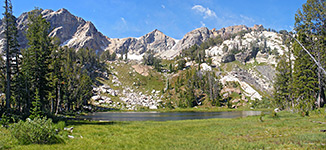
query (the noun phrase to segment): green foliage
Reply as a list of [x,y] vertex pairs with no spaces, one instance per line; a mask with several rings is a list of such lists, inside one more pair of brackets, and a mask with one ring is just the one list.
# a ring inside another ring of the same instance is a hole
[[292,101],[291,100],[291,96],[290,94],[292,81],[291,79],[292,69],[290,63],[291,62],[288,62],[286,57],[284,54],[279,61],[276,69],[278,73],[276,74],[276,78],[274,84],[273,102],[276,107],[281,109],[285,109],[287,107],[291,106]]
[[[23,149],[30,149],[63,150],[68,149],[68,150],[81,148],[86,149],[172,149],[178,150],[191,149],[241,149],[325,149],[325,133],[319,131],[326,128],[324,124],[314,123],[313,121],[325,122],[325,111],[323,109],[321,114],[311,113],[310,117],[301,117],[297,114],[290,112],[283,111],[278,113],[279,119],[275,119],[267,115],[263,116],[263,122],[259,121],[260,116],[254,116],[230,119],[228,118],[169,121],[141,121],[119,122],[98,122],[80,121],[72,120],[67,122],[67,125],[74,126],[74,131],[73,135],[76,139],[68,140],[64,143],[48,145],[40,145],[36,144],[26,145],[18,145],[15,139],[10,139],[10,134],[6,128],[0,128],[0,148]],[[188,109],[194,111],[199,109]]]
[[174,66],[171,62],[169,65],[169,73],[175,72]]
[[19,93],[19,84],[17,84],[17,76],[19,75],[19,71],[18,66],[20,64],[19,51],[18,47],[19,47],[18,41],[17,39],[18,31],[16,25],[17,25],[16,21],[16,17],[13,14],[12,8],[13,9],[11,1],[5,0],[5,7],[4,5],[5,12],[3,13],[4,17],[2,23],[4,27],[4,48],[3,53],[5,54],[6,62],[4,66],[4,63],[1,67],[1,71],[3,68],[3,77],[5,82],[0,83],[3,84],[7,84],[5,85],[1,85],[6,88],[3,91],[5,90],[6,102],[6,108],[8,112],[11,108],[11,104],[13,104],[18,101],[20,100],[18,99],[11,99],[11,96],[17,94],[18,91]]
[[103,61],[114,61],[116,58],[116,52],[113,52],[111,55],[109,50],[106,51],[102,52],[100,56],[100,60]]
[[212,64],[212,58],[210,57],[208,57],[206,61],[209,66],[213,65]]
[[196,69],[192,68],[183,73],[178,77],[174,83],[173,88],[174,86],[174,92],[176,95],[178,100],[176,104],[177,104],[177,106],[182,108],[198,106],[198,105],[202,105],[202,103],[205,99],[205,103],[209,103],[214,106],[220,106],[220,98],[221,100],[220,92],[222,88],[222,85],[217,78],[214,73],[197,71]]
[[186,63],[185,59],[181,59],[177,61],[179,62],[176,64],[178,64],[177,69],[180,70],[184,70],[182,69],[186,67]]
[[[296,42],[292,43],[293,50],[293,54],[295,58],[293,68],[292,66],[291,53],[287,54],[287,60],[284,55],[280,61],[277,68],[279,72],[274,87],[275,90],[274,95],[275,102],[278,107],[285,108],[292,108],[303,116],[309,115],[309,112],[314,109],[322,106],[326,101],[322,102],[325,96],[324,90],[326,85],[324,80],[322,80],[323,76],[320,69],[318,69],[316,64],[308,54],[309,52],[314,59],[325,68],[325,43],[323,42],[326,36],[326,28],[320,24],[323,24],[325,8],[326,2],[324,1],[320,1],[308,0],[296,14],[295,19],[295,28],[297,40],[305,47],[307,51],[303,50],[300,44]],[[283,42],[290,49],[290,40],[288,40],[287,31],[281,31]]]
[[[56,38],[51,38],[47,35],[51,32],[50,25],[43,17],[41,13],[42,9],[36,9],[28,14],[29,21],[27,25],[26,37],[28,41],[28,49],[21,49],[22,59],[12,59],[17,60],[16,65],[10,68],[17,68],[11,71],[16,72],[12,77],[12,94],[11,96],[12,100],[11,104],[18,114],[33,118],[48,114],[60,113],[59,110],[64,111],[75,110],[80,109],[82,105],[87,105],[92,93],[91,94],[92,87],[91,86],[96,77],[105,71],[105,65],[100,62],[95,50],[89,49],[79,49],[78,51],[64,47],[59,47],[60,41]],[[5,88],[2,84],[0,88]],[[18,56],[16,52],[14,56]],[[115,57],[113,53],[111,57]]]
[[10,119],[7,115],[3,114],[2,114],[0,122],[0,125],[2,125],[2,127],[5,127],[9,125],[10,121]]
[[[35,101],[35,98],[38,97],[40,102],[42,103],[46,102],[46,98],[48,87],[48,82],[47,77],[49,74],[49,70],[48,66],[50,63],[50,55],[53,47],[52,40],[48,35],[50,32],[50,25],[43,17],[40,13],[41,11],[40,9],[36,9],[29,13],[28,17],[29,21],[28,28],[26,35],[28,42],[29,47],[22,51],[23,60],[21,68],[22,74],[22,78],[24,79],[24,83],[22,83],[23,87],[24,91],[27,95],[23,97],[25,102],[27,102],[26,109],[28,111],[30,106],[29,102]],[[36,90],[39,93],[36,97]],[[43,104],[41,110],[43,110]]]
[[64,129],[65,126],[66,128],[66,123],[63,121],[59,121],[59,122],[53,125],[55,129],[57,129],[59,131],[63,131]]
[[56,143],[60,142],[60,138],[56,135],[56,132],[51,119],[37,117],[32,120],[30,119],[25,120],[27,121],[20,121],[12,126],[11,129],[11,134],[17,139],[20,144],[49,144]]
[[161,59],[158,58],[154,56],[154,55],[153,51],[150,50],[146,52],[143,56],[143,63],[146,65],[154,66],[154,67],[159,73],[161,70]]
[[271,106],[271,100],[267,97],[263,97],[262,100],[260,100],[256,99],[251,101],[252,105],[250,106],[256,109],[259,108],[257,109],[262,108],[270,108]]
[[[72,108],[79,109],[83,105],[87,105],[87,100],[89,100],[91,96],[92,84],[92,80],[90,75],[95,76],[95,69],[100,67],[98,61],[97,56],[93,55],[87,55],[80,53],[76,53],[74,49],[70,49],[66,48],[64,53],[66,53],[66,58],[63,63],[66,65],[63,68],[64,72],[63,73],[63,84],[61,88],[62,89],[63,101],[66,105],[65,109],[69,112]],[[93,50],[85,50],[85,52],[89,53]],[[86,68],[90,68],[89,70]]]
[[33,120],[35,118],[39,118],[43,117],[41,109],[41,105],[39,93],[37,88],[35,94],[35,99],[32,103],[33,108],[31,110],[31,115],[28,117]]
[[271,116],[273,118],[278,118],[279,120],[279,115],[274,111],[272,111]]
[[240,83],[236,81],[226,81],[225,86],[231,88],[240,88]]

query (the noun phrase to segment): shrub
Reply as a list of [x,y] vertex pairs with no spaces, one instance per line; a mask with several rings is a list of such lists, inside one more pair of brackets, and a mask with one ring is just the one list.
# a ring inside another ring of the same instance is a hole
[[20,144],[47,144],[58,143],[60,140],[60,138],[56,136],[56,132],[51,119],[47,119],[46,117],[42,118],[37,117],[32,120],[28,118],[26,121],[20,121],[12,126],[11,128],[11,132],[13,136],[17,139]]
[[59,131],[63,131],[65,126],[66,126],[65,122],[63,121],[59,121],[58,123],[54,125],[55,129],[57,129]]
[[8,118],[5,114],[2,114],[1,118],[0,123],[2,126],[3,127],[9,126],[8,125],[10,120],[9,116]]
[[271,104],[271,100],[269,98],[265,97],[263,97],[262,100],[258,100],[258,99],[251,101],[252,105],[251,107],[256,108],[270,108]]

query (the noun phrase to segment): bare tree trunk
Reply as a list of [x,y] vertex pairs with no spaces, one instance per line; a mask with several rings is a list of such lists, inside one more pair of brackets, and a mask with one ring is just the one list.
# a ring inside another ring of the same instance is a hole
[[59,114],[58,113],[58,111],[60,104],[61,99],[60,96],[60,84],[58,87],[58,91],[57,94],[58,92],[57,96],[58,94],[57,98],[58,98],[57,102],[55,115]]
[[[317,69],[318,71],[317,75],[318,73],[318,90],[317,103],[317,107],[320,108],[321,104],[321,90],[322,92],[321,87],[322,89],[321,82],[321,72],[320,68]],[[317,55],[318,59],[317,57],[318,60],[319,65],[320,63],[320,53],[318,50],[318,57]]]

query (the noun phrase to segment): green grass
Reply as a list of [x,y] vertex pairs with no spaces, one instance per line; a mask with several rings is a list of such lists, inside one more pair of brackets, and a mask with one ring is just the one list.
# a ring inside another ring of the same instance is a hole
[[[146,76],[141,75],[136,72],[133,71],[135,70],[131,67],[134,63],[135,62],[131,62],[127,64],[123,63],[119,63],[119,67],[115,64],[109,64],[109,66],[112,66],[116,69],[110,70],[113,72],[117,72],[116,76],[118,77],[123,86],[129,87],[131,87],[135,90],[148,94],[154,89],[160,91],[164,88],[165,84],[165,80],[163,79],[163,75],[162,75],[156,71],[154,70],[156,69],[149,70],[149,74],[150,75]],[[118,87],[114,87],[112,83],[111,84],[112,76],[111,77],[110,75],[109,80],[102,80],[101,82],[105,84],[107,84],[116,90],[123,90],[122,86]],[[137,89],[136,90],[136,86],[132,85],[135,83],[138,84],[138,83],[141,85],[137,85]]]
[[243,118],[227,119],[192,120],[180,121],[155,122],[153,121],[137,122],[102,122],[72,121],[68,122],[69,126],[74,126],[74,132],[71,134],[76,137],[72,139],[65,138],[65,144],[44,145],[17,145],[17,141],[11,138],[7,129],[1,128],[0,137],[0,148],[24,149],[326,149],[326,133],[320,132],[321,129],[326,129],[326,125],[312,122],[313,121],[320,121],[325,122],[325,113],[319,114],[313,112],[311,117],[300,117],[299,115],[287,112],[280,112],[278,118],[273,118],[269,115],[265,115],[261,123],[260,116],[256,116]]

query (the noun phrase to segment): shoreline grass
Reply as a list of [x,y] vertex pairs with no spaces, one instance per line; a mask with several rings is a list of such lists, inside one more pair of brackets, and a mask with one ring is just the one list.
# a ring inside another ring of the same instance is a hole
[[302,117],[297,114],[288,112],[279,112],[277,118],[267,114],[260,119],[261,116],[252,116],[243,118],[223,119],[184,120],[176,121],[137,121],[115,122],[77,121],[68,121],[66,125],[75,127],[72,135],[76,138],[72,139],[64,138],[66,144],[42,145],[33,144],[31,145],[17,145],[17,141],[10,137],[9,131],[4,128],[0,128],[0,149],[4,149],[8,148],[15,149],[91,149],[326,149],[326,133],[319,131],[326,129],[326,125],[315,122],[326,122],[324,110],[312,112],[310,117]]

